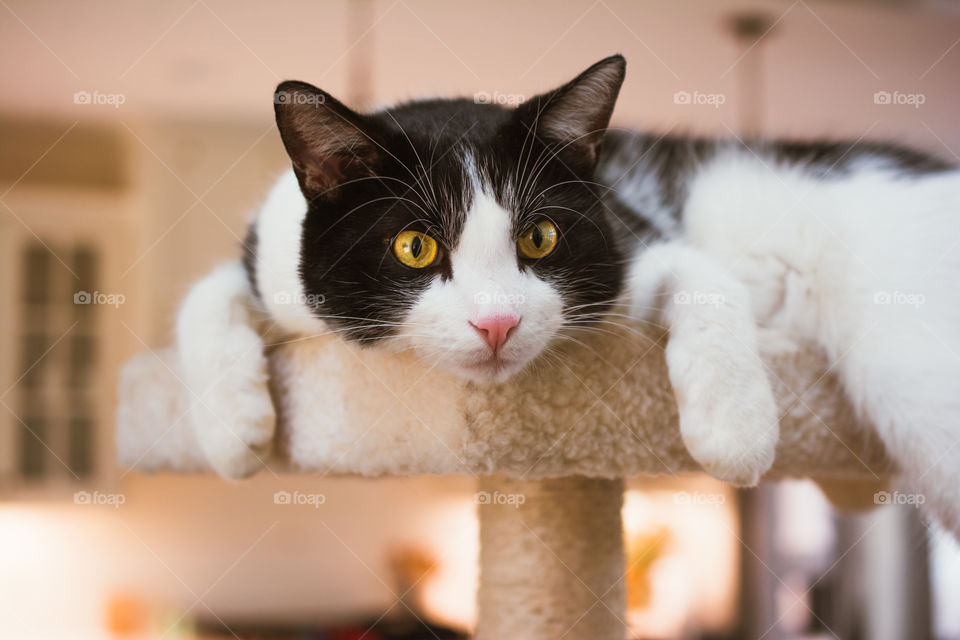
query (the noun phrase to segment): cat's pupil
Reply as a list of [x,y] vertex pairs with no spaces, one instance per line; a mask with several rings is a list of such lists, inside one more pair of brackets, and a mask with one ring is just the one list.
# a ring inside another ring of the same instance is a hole
[[422,241],[419,236],[415,236],[412,240],[410,246],[410,251],[414,258],[418,258],[421,252],[422,248]]
[[531,237],[532,241],[537,248],[540,248],[543,240],[543,235],[541,230],[539,226],[534,226],[532,231],[532,235]]

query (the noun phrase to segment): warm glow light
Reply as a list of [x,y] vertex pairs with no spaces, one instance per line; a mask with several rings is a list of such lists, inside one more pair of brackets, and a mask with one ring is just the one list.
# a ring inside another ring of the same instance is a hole
[[693,624],[706,628],[722,628],[730,623],[734,610],[737,564],[736,516],[731,504],[732,495],[723,486],[708,481],[682,492],[629,490],[625,496],[623,518],[628,549],[632,539],[664,538],[667,543],[660,558],[649,567],[650,598],[647,606],[628,611],[628,621],[633,629],[645,637],[673,638],[679,636]]
[[101,617],[102,591],[97,583],[98,559],[84,552],[85,542],[94,533],[85,518],[60,507],[18,505],[0,505],[0,619],[4,623],[0,635],[21,640],[42,640],[67,638],[82,640],[104,640],[110,637],[105,631]]
[[431,529],[441,534],[432,542],[431,549],[436,555],[439,562],[435,572],[424,579],[424,606],[430,619],[461,629],[472,629],[476,619],[476,587],[478,576],[479,530],[475,503],[471,497],[447,501],[438,505],[431,519]]

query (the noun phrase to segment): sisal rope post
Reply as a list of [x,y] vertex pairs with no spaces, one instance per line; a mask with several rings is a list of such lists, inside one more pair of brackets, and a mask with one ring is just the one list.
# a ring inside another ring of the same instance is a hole
[[627,635],[625,615],[624,553],[621,513],[624,482],[617,480],[574,477],[528,481],[495,476],[481,478],[478,505],[480,528],[480,584],[478,590],[478,618],[475,640],[502,640],[506,638],[523,638],[527,640],[624,640]]

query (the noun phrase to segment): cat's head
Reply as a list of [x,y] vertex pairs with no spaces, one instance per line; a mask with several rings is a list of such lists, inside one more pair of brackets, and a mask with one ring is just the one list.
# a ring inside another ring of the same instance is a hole
[[560,335],[601,315],[621,289],[622,259],[604,212],[599,186],[592,182],[602,142],[625,72],[625,59],[614,55],[595,64],[567,84],[511,108],[464,99],[411,102],[371,114],[359,115],[322,90],[302,82],[282,82],[275,95],[276,120],[307,207],[305,211],[283,211],[272,221],[268,202],[259,233],[298,235],[278,244],[287,252],[296,247],[296,270],[288,269],[285,277],[299,281],[283,283],[282,258],[258,260],[258,276],[265,304],[279,316],[291,316],[291,303],[302,318],[307,314],[350,341],[416,350],[425,360],[476,381],[502,381],[528,364]]

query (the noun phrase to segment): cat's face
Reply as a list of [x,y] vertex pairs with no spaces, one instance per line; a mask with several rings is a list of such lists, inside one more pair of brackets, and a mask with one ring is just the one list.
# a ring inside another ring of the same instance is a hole
[[563,87],[511,109],[461,99],[411,103],[363,117],[310,85],[288,81],[278,88],[275,101],[278,125],[309,208],[302,220],[298,283],[309,312],[346,338],[363,343],[418,351],[425,361],[480,382],[502,381],[526,366],[568,328],[579,326],[602,313],[621,288],[622,262],[596,186],[591,182],[601,143],[624,72],[623,59],[618,56],[601,61]]

